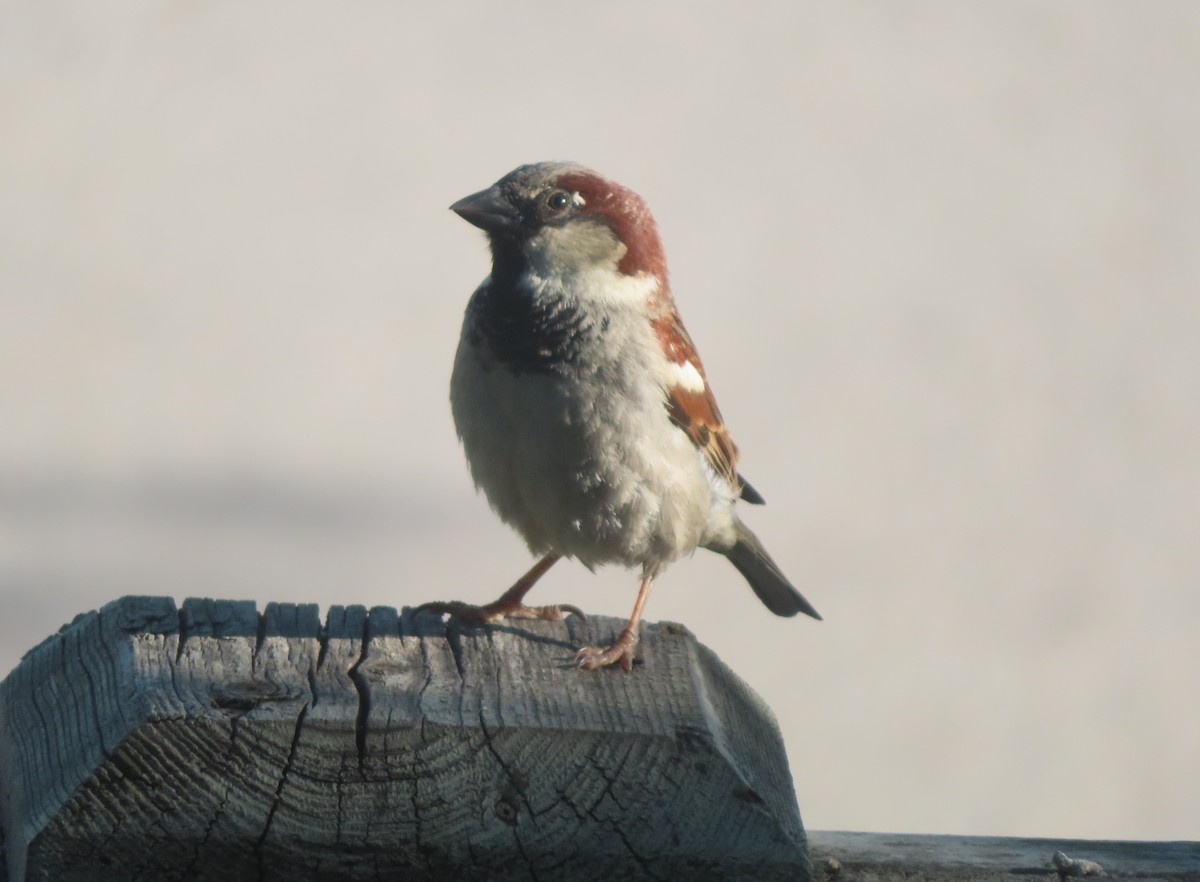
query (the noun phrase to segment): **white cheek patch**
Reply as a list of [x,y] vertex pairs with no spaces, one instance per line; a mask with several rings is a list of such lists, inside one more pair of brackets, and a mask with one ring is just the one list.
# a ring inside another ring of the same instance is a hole
[[680,364],[672,364],[670,373],[670,377],[673,384],[689,392],[700,394],[706,390],[706,384],[704,378],[694,364],[690,361],[686,361]]
[[642,305],[661,288],[661,284],[657,277],[644,273],[640,273],[634,276],[627,276],[607,267],[604,267],[580,276],[576,289],[581,298],[613,306]]
[[572,192],[572,199],[573,203],[577,206],[583,206],[586,204],[586,200],[583,198],[581,194],[577,192]]

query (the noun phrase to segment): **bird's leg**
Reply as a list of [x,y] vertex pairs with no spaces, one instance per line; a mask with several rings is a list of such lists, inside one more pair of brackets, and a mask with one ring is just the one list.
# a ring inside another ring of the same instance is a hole
[[620,633],[615,641],[607,647],[586,646],[577,651],[576,660],[578,666],[586,670],[592,670],[619,662],[622,669],[629,672],[632,668],[634,652],[639,640],[639,623],[654,580],[654,575],[644,572],[635,605],[628,624]]
[[493,622],[507,617],[561,620],[567,612],[585,620],[585,614],[575,606],[565,605],[529,607],[523,604],[523,598],[540,578],[561,556],[552,553],[545,556],[495,601],[481,606],[457,601],[427,603],[417,607],[417,611],[427,611],[439,614],[447,614],[456,619],[478,622]]

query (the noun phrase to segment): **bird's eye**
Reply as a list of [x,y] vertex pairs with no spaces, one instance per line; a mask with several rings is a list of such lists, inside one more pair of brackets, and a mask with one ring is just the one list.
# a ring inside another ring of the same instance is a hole
[[557,189],[549,192],[545,199],[545,204],[551,212],[559,213],[565,210],[572,202],[570,194],[566,190]]

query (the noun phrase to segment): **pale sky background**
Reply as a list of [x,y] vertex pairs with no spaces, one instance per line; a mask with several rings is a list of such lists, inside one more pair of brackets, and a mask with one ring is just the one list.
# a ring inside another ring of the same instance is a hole
[[[528,552],[473,492],[450,422],[446,386],[464,304],[488,268],[484,237],[446,209],[524,161],[579,160],[643,193],[661,222],[677,297],[753,481],[770,503],[744,516],[827,621],[774,619],[723,559],[701,552],[660,579],[647,619],[683,621],[771,704],[784,731],[805,824],[811,829],[1200,840],[1200,2],[647,3],[121,2],[5,3],[0,57],[0,670],[72,617],[127,592],[398,606],[442,597],[489,601],[529,565]],[[636,575],[560,564],[530,598],[625,617],[636,595]]]

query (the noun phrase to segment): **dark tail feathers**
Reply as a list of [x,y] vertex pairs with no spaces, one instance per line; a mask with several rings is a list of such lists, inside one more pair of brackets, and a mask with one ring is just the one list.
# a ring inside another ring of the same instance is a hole
[[785,577],[755,535],[739,521],[737,525],[737,540],[732,549],[723,552],[749,583],[753,590],[770,611],[780,616],[789,617],[802,612],[818,620],[822,618],[815,609]]

